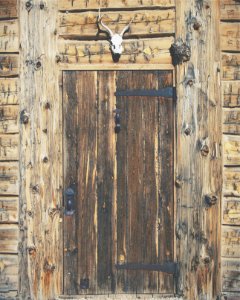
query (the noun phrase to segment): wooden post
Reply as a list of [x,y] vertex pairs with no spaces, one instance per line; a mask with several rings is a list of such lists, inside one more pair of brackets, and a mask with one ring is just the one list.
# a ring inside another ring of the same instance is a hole
[[21,138],[20,153],[20,173],[21,177],[20,186],[20,214],[21,232],[20,277],[20,299],[51,299],[61,294],[62,284],[61,280],[62,270],[61,251],[62,253],[61,221],[60,208],[62,204],[61,171],[62,150],[61,115],[61,104],[58,85],[58,69],[55,64],[56,48],[56,40],[57,0],[48,0],[42,1],[35,0],[31,1],[19,1],[20,27],[20,78],[21,84],[20,111],[25,111],[25,115],[28,115],[28,122],[21,122],[20,129]]
[[[176,226],[177,242],[177,258],[181,265],[178,286],[178,292],[183,294],[185,299],[215,299],[220,292],[220,207],[222,176],[221,137],[221,112],[220,89],[219,16],[219,0],[214,0],[202,1],[190,0],[176,2],[177,15],[176,38],[182,38],[191,49],[191,56],[190,61],[177,66],[177,128],[176,145],[177,155],[176,182],[177,222]],[[215,199],[210,206],[206,201],[206,199]]]

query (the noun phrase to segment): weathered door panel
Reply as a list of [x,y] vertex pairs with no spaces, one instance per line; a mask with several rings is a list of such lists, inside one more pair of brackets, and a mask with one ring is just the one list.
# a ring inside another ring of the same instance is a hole
[[[172,73],[153,71],[76,71],[64,73],[63,92],[64,120],[64,162],[65,190],[70,187],[74,192],[74,214],[68,215],[65,210],[64,225],[64,294],[147,293],[174,293],[173,275],[149,270],[118,270],[115,266],[129,263],[151,265],[174,260],[173,249],[173,210],[173,142],[174,138],[173,125],[173,99],[160,97],[151,92],[166,87],[172,87]],[[114,117],[116,108],[120,115],[120,131],[116,134]],[[150,91],[151,96],[139,96],[139,90]],[[122,92],[131,91],[129,96],[120,96]]]

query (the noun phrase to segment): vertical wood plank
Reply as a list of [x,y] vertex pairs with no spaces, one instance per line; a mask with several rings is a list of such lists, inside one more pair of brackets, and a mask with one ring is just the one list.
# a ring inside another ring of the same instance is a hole
[[[189,62],[177,66],[177,97],[176,118],[177,126],[176,139],[176,181],[177,217],[176,231],[177,237],[177,259],[180,264],[180,275],[178,279],[178,293],[182,294],[184,298],[193,300],[202,299],[215,299],[220,293],[221,289],[220,284],[221,280],[219,271],[220,255],[220,209],[222,177],[222,161],[220,149],[221,145],[221,118],[220,81],[219,8],[219,0],[205,2],[201,1],[190,0],[185,2],[177,1],[177,18],[176,37],[184,39],[191,49],[191,58]],[[205,202],[205,195],[215,195],[218,200],[216,204],[208,208]],[[237,71],[238,67],[236,63],[229,75],[224,73],[229,71],[223,66],[224,77],[229,78]],[[202,25],[196,30],[194,24]],[[204,144],[208,154],[204,154]]]
[[103,293],[107,294],[115,291],[115,268],[114,264],[115,260],[115,223],[116,221],[114,197],[115,193],[115,157],[116,145],[114,129],[115,125],[114,119],[115,99],[115,72],[109,71],[104,71],[102,72],[98,72],[98,134],[97,174],[98,218],[98,241],[97,245],[98,249],[98,261],[97,265],[98,271],[97,275],[98,293]]

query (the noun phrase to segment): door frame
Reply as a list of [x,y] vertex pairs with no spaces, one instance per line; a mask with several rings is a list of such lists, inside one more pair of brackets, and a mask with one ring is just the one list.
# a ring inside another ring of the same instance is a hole
[[[173,151],[173,203],[173,215],[174,219],[173,224],[174,224],[173,233],[173,261],[177,261],[177,250],[176,229],[177,213],[176,190],[176,184],[174,184],[175,180],[176,170],[177,160],[176,162],[177,154],[176,148],[177,142],[176,138],[177,128],[177,111],[176,107],[177,102],[176,83],[176,71],[174,65],[148,65],[142,64],[130,65],[123,65],[119,64],[109,65],[93,64],[91,65],[82,65],[81,67],[77,66],[76,67],[67,65],[59,68],[59,95],[62,107],[62,132],[63,134],[63,124],[64,120],[63,111],[63,72],[74,71],[152,71],[150,70],[159,71],[172,71],[173,101],[173,116],[174,114],[173,123],[174,130]],[[87,295],[89,294],[73,296],[75,295],[68,296],[63,294],[64,284],[62,284],[62,294],[59,299],[89,299],[87,298],[96,299],[100,299],[99,297],[105,299],[106,295]],[[143,296],[147,298],[148,296],[152,299],[153,296],[156,295],[156,297],[173,297],[178,295],[178,282],[179,274],[177,274],[177,279],[174,280],[174,294],[153,294],[150,296],[147,294],[137,294],[138,296]],[[122,295],[127,299],[132,299],[133,296],[136,297],[136,294],[109,294],[107,297],[109,300],[114,299],[121,299]],[[62,162],[62,179],[64,185],[64,165]],[[63,254],[64,248],[62,242],[62,267],[64,264],[64,258]],[[63,163],[64,161],[64,151],[61,152]],[[64,226],[62,226],[62,238],[64,235]],[[62,146],[63,144],[64,136],[62,135]],[[63,200],[62,201],[62,205],[64,205]],[[63,266],[62,271],[63,273]]]

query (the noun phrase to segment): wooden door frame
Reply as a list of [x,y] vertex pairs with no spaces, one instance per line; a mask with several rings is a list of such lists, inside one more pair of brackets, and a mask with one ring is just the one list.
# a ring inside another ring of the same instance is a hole
[[[175,225],[177,213],[176,210],[177,207],[176,202],[176,187],[174,183],[175,172],[176,162],[176,126],[176,101],[177,101],[175,89],[175,69],[172,64],[170,68],[166,68],[166,65],[122,65],[106,66],[96,64],[98,65],[85,65],[80,67],[72,68],[72,66],[68,68],[59,68],[59,94],[63,108],[63,72],[94,71],[151,71],[172,71],[172,85],[174,90],[173,95],[173,124],[174,131],[173,144],[173,202],[173,218],[174,216],[173,225],[174,223],[173,232],[173,261],[175,262],[177,258],[176,247],[176,227]],[[92,298],[90,299],[96,298],[100,296],[104,298],[107,295],[84,295],[68,296],[61,293],[61,299],[66,299],[69,297],[72,299],[81,299],[81,297],[85,299]],[[178,285],[177,281],[178,280],[174,279],[174,293],[170,294],[152,294],[160,297],[172,297],[177,295]],[[131,298],[137,294],[109,294],[108,297],[109,300],[114,299],[119,296],[121,299],[121,295]],[[64,187],[64,164],[62,163],[63,185]],[[62,266],[64,260],[63,251],[61,252]],[[62,147],[62,162],[64,161],[64,152]],[[61,234],[64,236],[64,227],[62,226]],[[148,294],[138,294],[138,296],[144,296],[148,297]],[[63,131],[63,124],[64,120],[62,115],[62,133]],[[64,286],[62,283],[62,293]],[[61,139],[64,139],[63,134]]]

